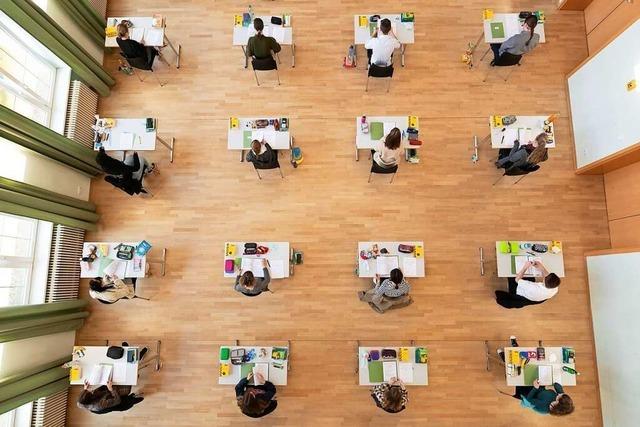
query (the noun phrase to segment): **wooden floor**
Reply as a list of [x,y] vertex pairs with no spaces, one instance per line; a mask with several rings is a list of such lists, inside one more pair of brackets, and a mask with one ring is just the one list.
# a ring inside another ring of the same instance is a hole
[[[280,388],[278,411],[260,421],[264,425],[327,426],[341,425],[528,426],[598,426],[601,422],[584,252],[609,246],[602,176],[574,176],[573,151],[564,75],[587,56],[583,13],[555,11],[555,2],[444,0],[428,6],[422,1],[377,1],[377,11],[415,11],[417,44],[407,47],[406,68],[398,67],[389,96],[378,83],[364,93],[365,69],[344,70],[340,63],[353,37],[353,14],[376,12],[363,1],[261,1],[253,6],[256,14],[292,13],[297,52],[295,69],[290,69],[290,50],[283,48],[280,88],[270,82],[257,89],[250,70],[244,70],[241,49],[230,47],[233,16],[247,6],[231,0],[109,0],[110,16],[166,14],[169,38],[183,46],[181,70],[159,67],[157,75],[169,84],[161,88],[151,79],[144,83],[116,73],[117,54],[107,55],[106,64],[118,80],[111,96],[101,100],[100,113],[108,116],[159,117],[159,131],[176,137],[175,162],[169,165],[167,151],[160,147],[148,157],[159,163],[162,174],[149,180],[154,199],[130,198],[97,178],[91,191],[101,217],[99,228],[89,239],[126,240],[145,238],[157,248],[168,247],[167,275],[143,280],[139,291],[153,301],[123,301],[110,306],[90,302],[91,316],[78,334],[78,343],[107,339],[141,342],[162,339],[163,370],[141,374],[146,400],[127,413],[95,416],[70,406],[69,425],[236,426],[259,422],[242,416],[234,403],[233,388],[217,385],[217,347],[237,339],[246,344],[292,341],[290,385]],[[508,391],[500,366],[485,370],[484,340],[490,340],[492,352],[513,333],[525,344],[575,345],[578,354],[579,386],[568,390],[576,404],[576,413],[562,420],[537,415],[496,390]],[[548,303],[521,310],[505,310],[495,304],[492,291],[507,285],[496,277],[494,242],[498,239],[557,239],[564,241],[566,274],[559,295]],[[358,240],[425,240],[427,278],[411,281],[414,305],[379,316],[355,296],[368,282],[353,276]],[[494,188],[492,184],[499,175],[492,163],[497,153],[484,143],[478,164],[471,163],[473,135],[487,135],[487,115],[560,113],[556,126],[558,146],[539,172],[514,185],[507,178]],[[495,75],[482,84],[486,63],[470,71],[458,59],[468,43],[480,35],[482,9],[488,5],[501,12],[543,8],[547,17],[547,42],[529,56],[506,84]],[[403,343],[413,340],[430,348],[430,386],[411,389],[408,410],[393,416],[374,407],[366,387],[356,386],[356,342]],[[403,164],[392,186],[379,176],[367,185],[368,160],[354,161],[354,117],[361,115],[419,115],[424,146],[419,165]],[[295,141],[304,150],[304,163],[298,170],[284,165],[285,180],[273,173],[260,182],[249,165],[239,162],[239,153],[226,151],[228,116],[288,115]],[[273,283],[275,293],[247,299],[232,290],[232,280],[222,279],[223,243],[227,240],[285,240],[305,253],[305,264],[296,268],[294,278]],[[480,276],[478,248],[483,246],[487,259],[485,276]]]

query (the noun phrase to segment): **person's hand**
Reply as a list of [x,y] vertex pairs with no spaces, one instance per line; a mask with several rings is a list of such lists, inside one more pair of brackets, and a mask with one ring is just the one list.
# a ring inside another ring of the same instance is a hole
[[540,383],[539,383],[538,379],[537,379],[533,381],[533,387],[537,389],[540,387]]
[[251,380],[253,377],[253,372],[249,372],[247,376],[247,380]]
[[84,390],[87,390],[88,389],[90,385],[88,380],[86,378],[84,381]]
[[113,391],[113,387],[112,378],[108,378],[110,379],[107,382],[107,388],[109,391]]
[[535,265],[534,262],[527,260],[522,268],[526,270],[527,269],[533,265]]
[[377,274],[375,274],[375,279],[376,283],[379,283],[380,279],[380,274],[375,273]]
[[375,29],[373,34],[372,37],[375,38],[378,36],[378,29]]
[[268,265],[268,261],[265,257],[263,260],[262,258],[262,266],[265,268],[267,268],[269,264]]
[[263,384],[265,383],[265,379],[262,373],[258,372],[255,376],[258,383]]
[[542,263],[538,260],[534,260],[532,263],[533,266],[537,268],[539,268],[543,267]]

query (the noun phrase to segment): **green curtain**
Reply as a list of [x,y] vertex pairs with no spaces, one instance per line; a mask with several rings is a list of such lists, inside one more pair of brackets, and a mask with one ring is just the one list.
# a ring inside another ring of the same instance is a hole
[[102,96],[108,96],[111,86],[115,85],[115,80],[90,54],[39,7],[30,0],[2,0],[2,10],[13,20],[63,61],[87,84],[92,87]]
[[91,39],[97,43],[100,46],[104,46],[106,21],[94,8],[88,0],[58,0],[58,2]]
[[86,310],[87,300],[69,300],[59,302],[7,307],[0,308],[0,343],[68,331],[79,329],[83,325],[84,319],[90,314]]
[[34,186],[6,178],[0,176],[0,211],[17,215],[49,221],[59,224],[89,230],[95,230],[99,215],[95,213],[96,208],[94,204],[59,194]]
[[98,175],[101,171],[95,160],[96,154],[93,150],[81,145],[30,119],[0,104],[0,136],[31,150],[93,176]]

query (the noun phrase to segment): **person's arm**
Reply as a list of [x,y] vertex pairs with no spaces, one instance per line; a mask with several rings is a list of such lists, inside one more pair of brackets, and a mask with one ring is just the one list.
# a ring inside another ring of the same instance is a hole
[[247,43],[246,49],[246,53],[247,57],[253,57],[254,55],[254,49],[253,45],[254,37],[250,37]]
[[564,392],[562,385],[556,382],[556,383],[553,384],[554,390],[559,394],[563,394]]
[[243,291],[243,287],[240,283],[240,275],[239,275],[235,277],[237,278],[236,279],[234,287],[235,290],[241,292]]
[[384,294],[387,289],[389,285],[389,279],[384,279],[380,284],[375,287],[375,294],[378,295],[384,295]]
[[276,394],[276,388],[274,384],[269,381],[265,381],[265,382],[261,388],[265,391],[265,392],[264,396],[265,400],[272,400],[273,398]]
[[516,278],[515,277],[516,282],[522,279],[523,278],[525,273],[530,266],[533,265],[532,262],[528,261],[526,261],[521,270],[517,273]]
[[527,53],[533,50],[538,44],[539,40],[539,36],[538,34],[534,34],[529,43],[524,45],[523,48],[523,53]]
[[514,48],[516,45],[517,38],[521,35],[517,34],[508,39],[504,42],[501,45],[499,49],[499,54],[501,55],[505,52],[506,52],[510,49]]
[[248,385],[249,381],[247,378],[244,378],[239,381],[235,387],[236,398],[237,397],[239,397],[243,395],[247,385]]
[[534,380],[534,385],[530,392],[527,394],[526,399],[533,404],[537,401],[537,397],[541,390],[536,380],[535,382]]
[[265,266],[264,268],[263,266],[263,272],[264,276],[262,280],[262,289],[265,290],[267,289],[271,279],[270,273],[269,269]]
[[118,392],[113,389],[112,381],[110,378],[107,383],[107,387],[109,394],[103,397],[98,404],[101,409],[105,409],[114,407],[121,403],[121,398]]
[[281,51],[281,45],[275,40],[276,39],[272,37],[270,38],[271,50],[275,53],[277,53]]

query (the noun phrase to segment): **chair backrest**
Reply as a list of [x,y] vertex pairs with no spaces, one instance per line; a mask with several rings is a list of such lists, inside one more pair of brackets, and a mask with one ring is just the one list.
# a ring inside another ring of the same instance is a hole
[[274,150],[274,158],[270,163],[256,162],[252,162],[253,165],[255,169],[265,170],[272,169],[280,168],[280,165],[277,156],[277,151]]
[[252,66],[254,70],[266,71],[273,70],[277,70],[277,64],[275,60],[272,56],[264,58],[257,59],[259,58],[252,58]]
[[511,176],[516,176],[525,175],[536,171],[541,167],[536,164],[527,163],[521,166],[514,166],[509,168],[505,170],[504,175]]
[[371,171],[372,173],[383,174],[391,174],[396,173],[398,169],[398,165],[397,165],[390,167],[383,167],[374,161],[372,163]]
[[541,168],[539,164],[534,164],[528,163],[524,165],[523,165],[522,169],[526,171],[527,173],[531,173],[536,171]]
[[510,53],[506,52],[504,52],[498,59],[494,64],[496,66],[514,66],[519,64],[522,58],[522,55],[514,55]]
[[123,53],[120,53],[121,56],[126,59],[130,66],[131,66],[138,69],[145,70],[151,70],[153,62],[149,63],[147,59],[148,58],[140,57],[130,58],[125,56]]
[[99,299],[96,300],[103,304],[113,304],[116,302],[111,302]]
[[373,64],[369,65],[368,75],[369,77],[380,78],[392,78],[394,70],[393,65],[386,66],[386,67]]

